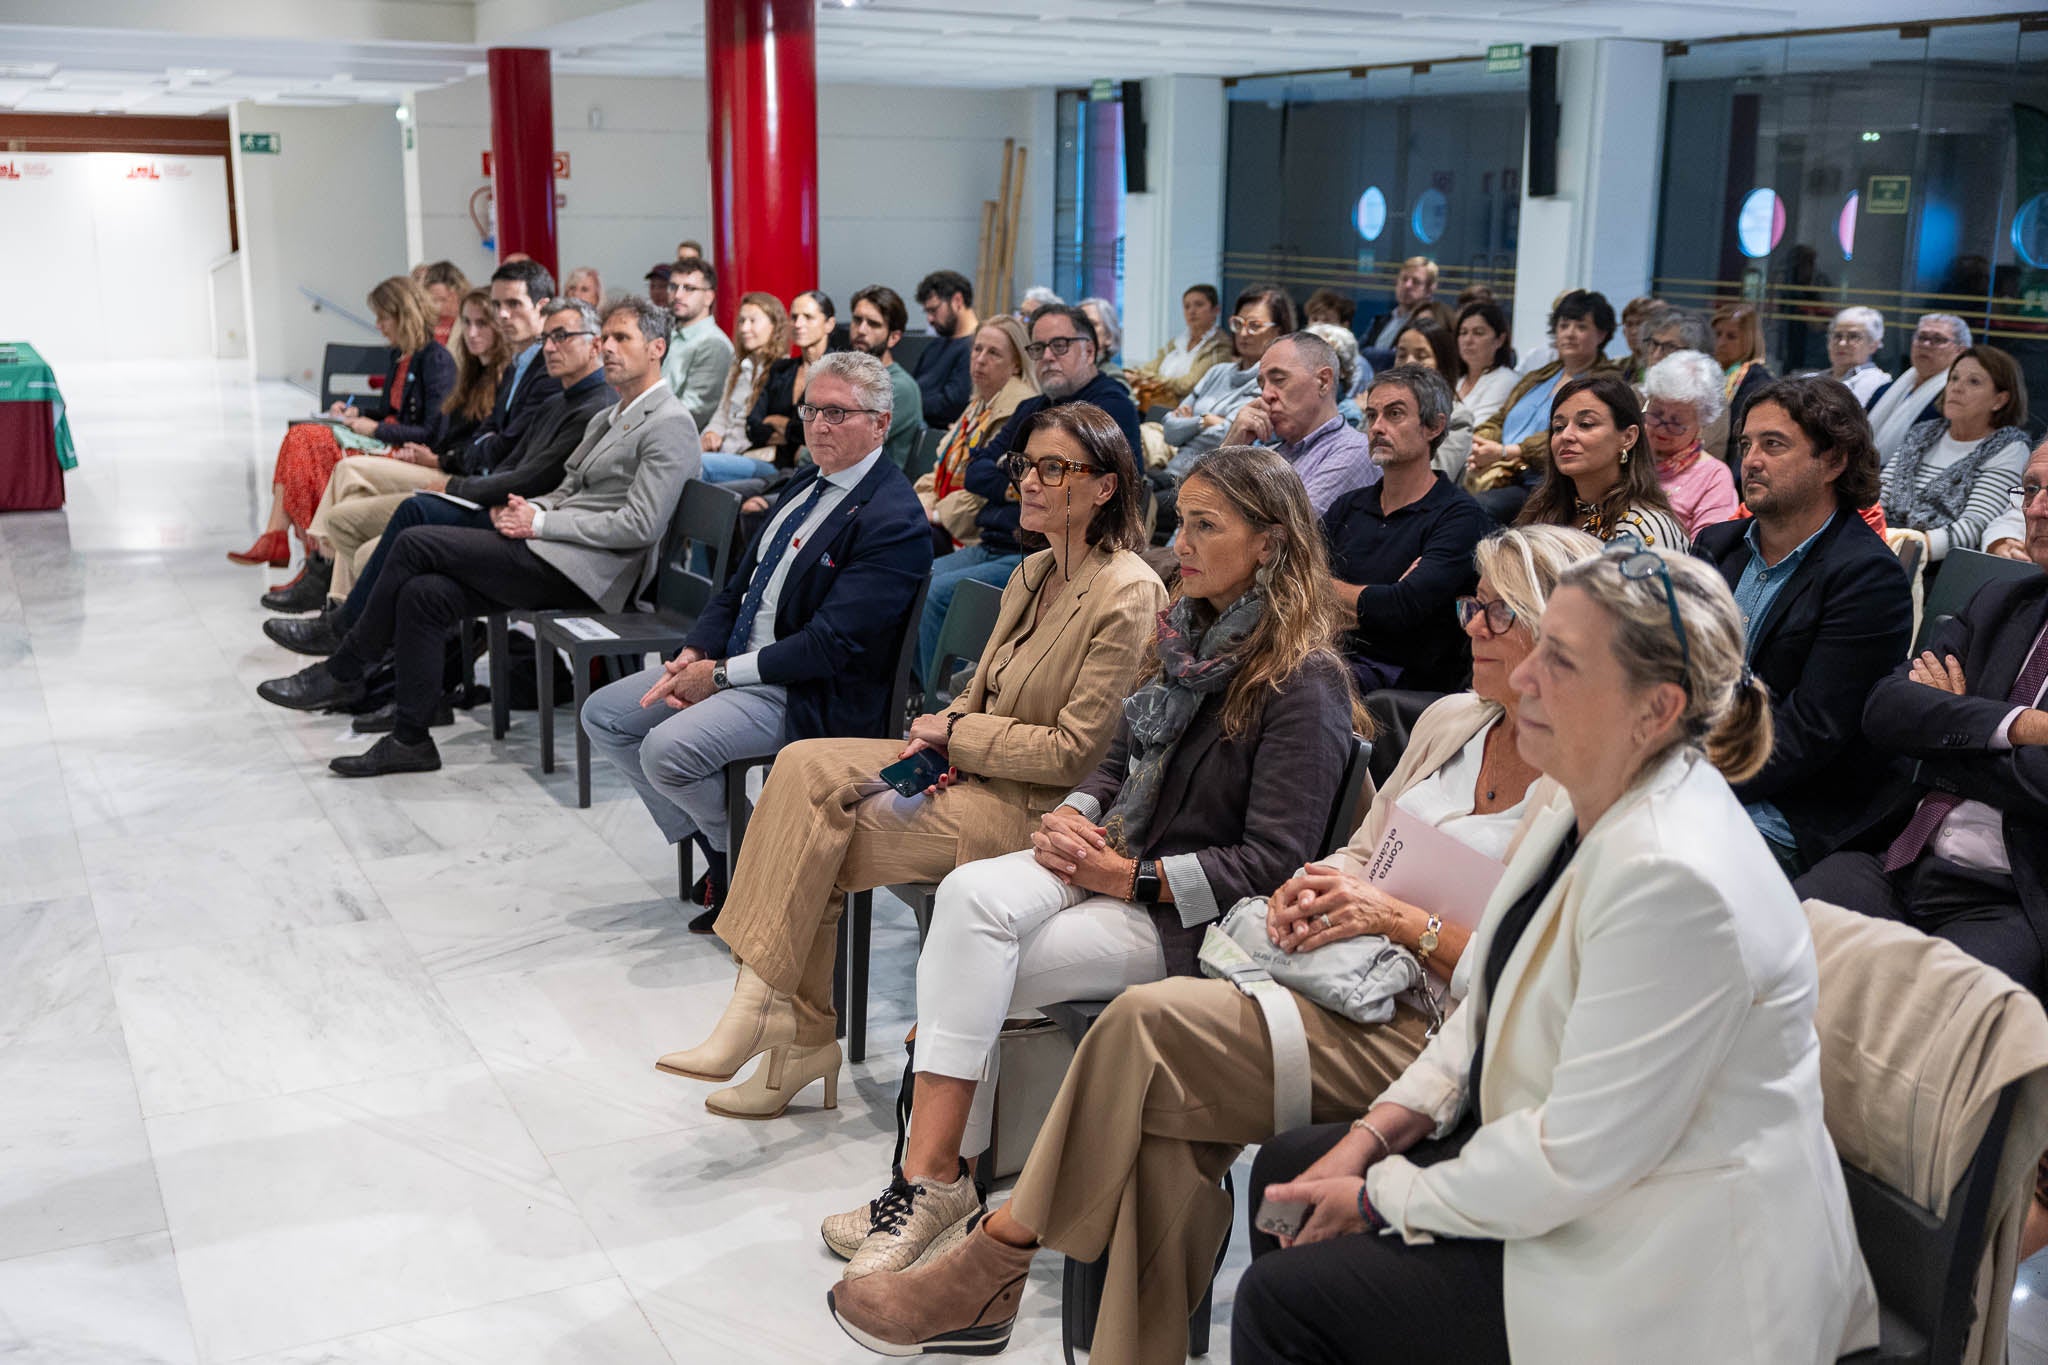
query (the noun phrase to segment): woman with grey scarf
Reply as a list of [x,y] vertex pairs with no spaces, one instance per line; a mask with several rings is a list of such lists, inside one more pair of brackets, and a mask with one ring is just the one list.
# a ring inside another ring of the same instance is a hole
[[1991,522],[2007,509],[2027,461],[2030,446],[2025,430],[2027,399],[2024,377],[2016,361],[2002,349],[1980,345],[1967,348],[1953,363],[1942,396],[1944,418],[1915,425],[1880,472],[1881,502],[1891,529],[1919,531],[1927,537],[1929,563],[1941,561],[1952,547],[1974,548]]
[[1125,704],[1123,720],[1100,766],[1040,822],[1029,849],[959,867],[943,881],[919,965],[914,1102],[901,1172],[871,1209],[873,1227],[838,1292],[844,1293],[871,1271],[904,1269],[981,1209],[963,1160],[987,1147],[995,1046],[1006,1016],[1065,999],[1106,999],[1131,985],[1192,973],[1204,927],[1244,896],[1266,895],[1314,855],[1340,786],[1354,728],[1367,725],[1335,646],[1338,630],[1323,542],[1302,483],[1279,454],[1251,447],[1223,447],[1197,465],[1181,488],[1180,591],[1161,616],[1146,672]]

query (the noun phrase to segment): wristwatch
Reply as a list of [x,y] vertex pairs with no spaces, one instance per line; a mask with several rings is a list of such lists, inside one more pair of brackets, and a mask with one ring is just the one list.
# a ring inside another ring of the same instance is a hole
[[1419,961],[1426,965],[1430,956],[1438,946],[1443,922],[1440,916],[1433,913],[1428,915],[1425,931],[1418,940]]
[[1161,880],[1157,860],[1143,859],[1138,862],[1134,883],[1133,900],[1140,904],[1155,904],[1159,901],[1161,892]]
[[719,661],[714,664],[712,675],[714,689],[721,691],[726,690],[731,686],[727,671],[727,664],[723,661]]

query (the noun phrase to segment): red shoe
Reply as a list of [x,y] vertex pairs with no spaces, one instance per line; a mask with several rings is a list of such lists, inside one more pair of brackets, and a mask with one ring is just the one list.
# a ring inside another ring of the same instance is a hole
[[226,557],[233,563],[244,565],[267,565],[274,568],[283,568],[289,565],[291,558],[290,542],[286,532],[280,531],[265,531],[248,550],[239,553],[231,552]]

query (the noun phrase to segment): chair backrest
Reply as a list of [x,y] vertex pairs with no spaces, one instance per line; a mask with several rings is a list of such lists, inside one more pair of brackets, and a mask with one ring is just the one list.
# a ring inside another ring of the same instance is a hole
[[1154,404],[1147,407],[1143,415],[1143,420],[1149,422],[1159,422],[1173,410],[1167,405],[1163,404]]
[[914,481],[935,468],[938,453],[946,438],[948,428],[926,427],[919,434],[917,442],[905,470],[905,474]]
[[353,398],[355,407],[366,416],[383,416],[389,410],[388,396],[381,394],[381,386],[393,362],[394,350],[390,346],[330,343],[324,349],[319,406],[323,412],[336,401]]
[[991,636],[1000,612],[1003,589],[999,586],[972,579],[963,579],[957,584],[939,633],[931,678],[926,680],[927,703],[934,710],[950,701],[952,696],[943,689],[959,666],[978,661]]
[[931,581],[928,574],[918,587],[913,600],[909,605],[897,643],[895,670],[884,729],[878,738],[900,739],[907,729],[912,698],[916,690],[915,672],[918,655],[918,629]]
[[2031,562],[2010,560],[1976,551],[1957,548],[1945,555],[1926,592],[1920,634],[1914,645],[1915,653],[1924,648],[1940,618],[1959,613],[1985,584],[2005,579],[2024,578],[2043,571]]
[[914,373],[919,359],[926,348],[936,343],[937,339],[929,334],[904,332],[890,354],[893,361],[907,371]]
[[1408,744],[1413,726],[1425,709],[1446,694],[1402,689],[1381,689],[1367,694],[1363,701],[1376,726],[1375,741],[1371,757],[1371,772],[1376,783],[1384,784],[1398,764]]
[[1361,821],[1368,788],[1372,785],[1371,761],[1375,746],[1374,742],[1354,732],[1347,756],[1344,773],[1335,799],[1328,816],[1322,840],[1317,851],[1319,856],[1346,844]]
[[663,542],[661,567],[654,586],[656,609],[692,616],[701,612],[724,581],[733,553],[742,498],[735,491],[693,478],[685,484]]

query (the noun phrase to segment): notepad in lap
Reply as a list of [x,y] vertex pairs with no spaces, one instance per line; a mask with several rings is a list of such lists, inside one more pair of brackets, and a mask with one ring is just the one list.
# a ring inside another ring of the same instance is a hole
[[1423,820],[1397,807],[1381,843],[1366,867],[1366,879],[1393,896],[1426,909],[1468,930],[1476,929],[1492,893],[1506,867]]
[[480,510],[482,504],[441,490],[421,490],[432,496],[471,511]]

